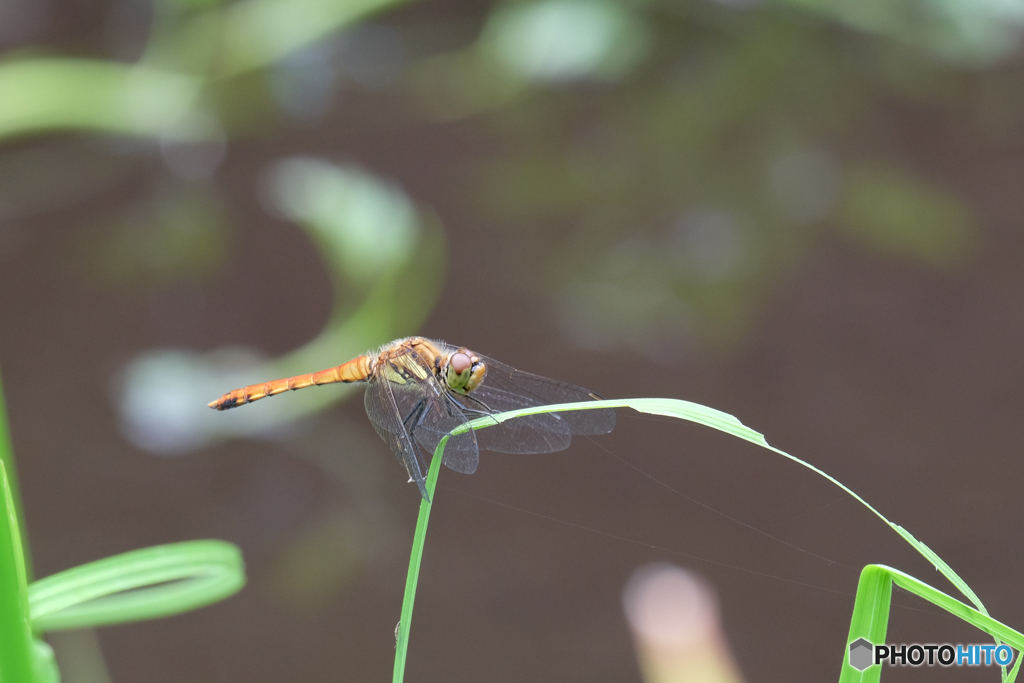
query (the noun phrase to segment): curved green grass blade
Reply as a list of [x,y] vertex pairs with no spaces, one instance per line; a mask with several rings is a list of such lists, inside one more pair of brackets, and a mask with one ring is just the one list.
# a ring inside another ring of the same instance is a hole
[[975,609],[964,603],[897,569],[883,565],[871,565],[886,572],[894,584],[923,598],[962,619],[982,631],[1019,650],[1024,649],[1024,635],[1017,631],[997,621],[987,614]]
[[[645,413],[678,418],[705,425],[756,444],[791,460],[827,479],[863,505],[897,533],[923,556],[975,605],[975,609],[897,570],[879,565],[869,565],[862,574],[850,632],[852,641],[862,636],[875,643],[883,643],[887,626],[892,583],[911,591],[975,625],[983,631],[1018,648],[1024,647],[1024,635],[992,619],[978,597],[954,571],[929,548],[900,526],[893,523],[848,487],[818,468],[769,444],[762,434],[744,425],[732,415],[695,403],[674,399],[645,399],[603,400],[541,406],[511,411],[477,419],[462,425],[451,433],[458,434],[470,429],[483,429],[520,416],[574,410],[626,407]],[[415,535],[399,630],[393,683],[403,681],[413,603],[431,504],[423,500]],[[862,673],[850,667],[845,656],[841,681],[875,682],[880,679],[880,667],[873,667]],[[443,440],[434,454],[427,479],[427,490],[432,499],[445,441]],[[1020,665],[1020,656],[1008,680],[1014,680]]]
[[517,410],[477,419],[461,426],[452,433],[460,433],[468,428],[481,429],[520,416],[543,413],[615,407],[628,407],[640,412],[678,418],[702,424],[751,442],[776,453],[811,470],[834,484],[863,505],[897,533],[921,554],[983,613],[987,615],[987,610],[977,596],[967,585],[941,558],[902,527],[893,523],[848,487],[815,466],[770,445],[762,434],[744,425],[732,415],[691,402],[674,399],[644,398],[640,399],[606,400],[541,406]]
[[244,565],[240,551],[232,544],[215,540],[200,540],[159,546],[133,551],[80,566],[34,582],[27,591],[33,627],[37,632],[88,627],[142,620],[178,614],[222,599],[238,591],[245,583]]

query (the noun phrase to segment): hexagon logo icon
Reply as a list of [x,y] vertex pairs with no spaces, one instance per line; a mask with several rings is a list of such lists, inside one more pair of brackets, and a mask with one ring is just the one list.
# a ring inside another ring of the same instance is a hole
[[874,647],[866,638],[860,638],[850,644],[849,662],[851,666],[862,672],[874,664],[873,657]]

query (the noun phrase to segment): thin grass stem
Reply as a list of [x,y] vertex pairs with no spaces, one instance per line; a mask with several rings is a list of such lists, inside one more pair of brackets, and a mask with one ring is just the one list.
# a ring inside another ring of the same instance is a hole
[[422,499],[415,531],[402,606],[400,621],[396,629],[396,650],[393,683],[403,683],[415,596],[421,566],[427,528],[444,449],[447,440],[446,436],[439,444],[433,455],[426,479],[426,488],[429,500]]
[[0,644],[0,680],[30,683],[37,680],[34,670],[33,644],[27,596],[27,583],[17,517],[4,463],[0,459],[0,485],[3,507],[0,511],[0,632],[4,641]]

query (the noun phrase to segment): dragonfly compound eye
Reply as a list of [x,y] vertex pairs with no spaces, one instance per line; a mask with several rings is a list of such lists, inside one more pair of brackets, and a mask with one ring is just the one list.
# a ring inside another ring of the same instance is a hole
[[477,388],[482,382],[486,373],[486,367],[477,356],[473,356],[461,349],[450,357],[446,374],[446,381],[449,388],[456,393],[466,394]]
[[456,374],[461,375],[472,366],[472,359],[465,353],[454,353],[449,364]]

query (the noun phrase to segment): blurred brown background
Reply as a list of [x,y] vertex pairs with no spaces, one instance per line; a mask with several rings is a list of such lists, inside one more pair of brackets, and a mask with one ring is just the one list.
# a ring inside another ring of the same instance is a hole
[[[219,537],[243,548],[250,584],[235,598],[184,616],[98,630],[104,665],[86,633],[53,636],[65,681],[184,681],[382,680],[388,677],[418,495],[364,416],[359,391],[321,387],[217,416],[203,404],[238,385],[331,366],[396,337],[419,334],[470,347],[514,366],[616,397],[680,397],[732,413],[780,447],[828,471],[934,549],[973,587],[998,620],[1024,624],[1017,531],[1024,291],[1024,62],[1019,52],[1024,4],[1010,1],[660,0],[342,2],[0,0],[0,360],[36,576],[151,544]],[[890,564],[952,592],[897,536],[830,484],[778,456],[706,429],[622,411],[615,432],[544,457],[484,454],[474,476],[441,473],[412,629],[408,681],[639,681],[619,594],[633,569],[652,560],[668,560],[702,572],[719,592],[726,631],[748,681],[826,680],[838,676],[859,568],[870,561]],[[915,598],[896,593],[890,642],[985,642],[983,637]],[[993,670],[887,670],[886,680],[990,678]]]

